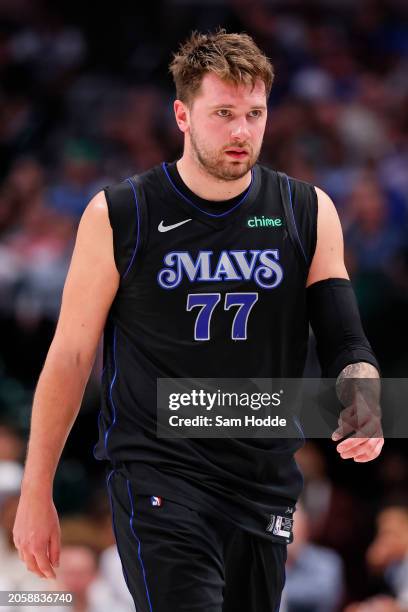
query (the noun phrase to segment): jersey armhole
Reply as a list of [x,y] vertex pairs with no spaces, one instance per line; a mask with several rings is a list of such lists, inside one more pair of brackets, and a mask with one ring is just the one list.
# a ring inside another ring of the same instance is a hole
[[136,260],[136,255],[140,253],[141,247],[141,226],[140,197],[135,177],[130,177],[120,183],[103,188],[107,203],[109,219],[113,234],[113,247],[115,264],[120,276],[120,281],[121,285],[128,282],[134,269]]
[[304,266],[309,266],[310,264],[300,237],[299,233],[293,208],[292,190],[290,184],[288,176],[285,173],[277,172],[278,176],[281,199],[285,217],[287,230],[290,239],[301,261]]
[[130,177],[125,180],[130,184],[132,190],[135,208],[136,222],[136,233],[134,245],[131,257],[124,273],[121,280],[125,280],[131,269],[133,265],[135,257],[139,247],[140,243],[140,205],[135,182]]
[[115,235],[115,224],[114,217],[113,206],[110,193],[111,187],[107,186],[102,189],[104,193],[107,205],[108,215],[109,221],[112,231],[113,246],[113,250],[115,266],[120,276],[121,276],[121,270],[119,248]]

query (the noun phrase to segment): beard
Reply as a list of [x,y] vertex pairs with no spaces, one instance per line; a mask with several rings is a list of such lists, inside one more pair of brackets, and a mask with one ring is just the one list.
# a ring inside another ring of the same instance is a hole
[[[194,157],[202,169],[210,175],[222,181],[231,181],[239,179],[246,175],[250,171],[257,161],[260,152],[260,148],[254,152],[252,146],[247,143],[232,144],[223,148],[223,150],[217,150],[211,149],[202,142],[197,136],[194,130],[190,128],[190,136],[191,146]],[[248,155],[243,161],[235,160],[228,160],[225,155],[225,151],[230,148],[238,149],[241,148],[247,151]]]

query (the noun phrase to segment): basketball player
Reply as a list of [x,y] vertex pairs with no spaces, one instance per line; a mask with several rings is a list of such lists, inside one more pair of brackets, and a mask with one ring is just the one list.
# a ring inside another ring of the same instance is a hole
[[[305,362],[310,320],[313,326],[324,375],[332,377],[378,377],[377,361],[365,337],[343,259],[342,230],[332,201],[320,189],[257,164],[267,119],[267,101],[273,79],[273,67],[248,35],[219,32],[205,35],[194,33],[174,57],[170,68],[176,85],[175,118],[184,136],[184,153],[177,162],[165,163],[138,177],[134,176],[95,195],[83,214],[65,287],[59,321],[34,398],[30,440],[20,501],[14,529],[15,544],[28,568],[41,576],[53,577],[59,554],[59,524],[52,498],[53,478],[63,447],[78,412],[99,339],[104,332],[103,402],[99,418],[99,440],[94,450],[96,458],[108,462],[107,483],[112,506],[113,524],[125,579],[138,612],[276,612],[285,578],[286,545],[291,540],[292,514],[303,483],[293,456],[301,440],[167,439],[156,437],[156,380],[162,377],[240,378],[255,377],[301,378]],[[377,458],[383,443],[381,425],[378,419],[358,435],[345,439],[337,446],[341,457],[363,462]],[[241,317],[231,317],[240,308]]]

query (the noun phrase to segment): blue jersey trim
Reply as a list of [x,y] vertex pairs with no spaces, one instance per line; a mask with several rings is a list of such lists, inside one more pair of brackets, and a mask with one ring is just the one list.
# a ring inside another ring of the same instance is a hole
[[114,375],[111,382],[109,395],[112,408],[113,412],[113,419],[111,424],[107,430],[105,434],[105,447],[106,457],[110,459],[107,446],[109,434],[116,422],[116,408],[114,403],[112,394],[117,375],[116,352],[116,340],[117,332],[115,326],[114,330],[113,347],[114,371]]
[[130,589],[127,572],[126,571],[122,558],[119,548],[118,541],[116,526],[114,508],[112,500],[112,496],[110,488],[110,480],[115,471],[116,470],[112,470],[108,475],[106,481],[108,492],[111,510],[113,530],[115,535],[117,551],[121,562],[123,574],[125,579],[126,584],[129,590]]
[[249,186],[247,190],[239,202],[230,209],[220,214],[210,213],[202,209],[194,203],[177,188],[168,172],[165,162],[163,162],[162,167],[166,175],[166,176],[174,190],[176,191],[179,196],[196,209],[205,214],[211,217],[218,218],[224,217],[233,211],[237,208],[244,203],[250,192],[253,184],[254,173],[251,169],[251,181]]
[[132,496],[131,485],[129,480],[127,480],[127,484],[128,494],[131,506],[131,511],[130,524],[131,530],[138,545],[138,556],[139,560],[142,570],[146,593],[147,598],[149,605],[150,612],[152,612],[152,605],[150,599],[149,591],[148,589],[145,569],[142,558],[141,551],[141,544],[140,540],[137,535],[133,525],[134,517],[134,508]]
[[289,179],[288,179],[287,175],[285,175],[288,186],[290,203],[291,205],[291,212],[294,226],[299,245],[300,245],[306,263],[308,263],[308,260],[305,253],[298,231],[294,214],[293,207],[292,197]]
[[[97,420],[97,422],[98,438],[99,438],[101,426],[102,408],[100,408]],[[101,460],[95,455],[96,450],[99,440],[95,443],[95,444],[93,448],[93,455],[96,460]],[[102,371],[101,376],[101,386],[103,383],[103,379],[106,369],[106,364]]]
[[136,242],[130,262],[127,269],[123,275],[123,279],[125,279],[133,263],[138,247],[139,243],[140,231],[140,220],[139,207],[137,195],[135,187],[133,183],[130,178],[125,179],[131,186],[133,191],[135,203],[136,210],[137,224],[137,233]]

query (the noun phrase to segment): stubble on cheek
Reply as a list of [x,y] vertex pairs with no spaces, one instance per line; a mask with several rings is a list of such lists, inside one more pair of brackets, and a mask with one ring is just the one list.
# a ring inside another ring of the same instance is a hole
[[228,145],[228,143],[219,149],[213,149],[208,142],[199,139],[192,129],[190,135],[192,150],[197,162],[206,172],[215,177],[222,180],[235,180],[240,178],[246,174],[255,164],[259,155],[260,149],[254,153],[252,146],[244,145],[249,154],[247,158],[241,161],[228,158],[225,152],[228,146],[235,147],[239,147],[239,145]]

